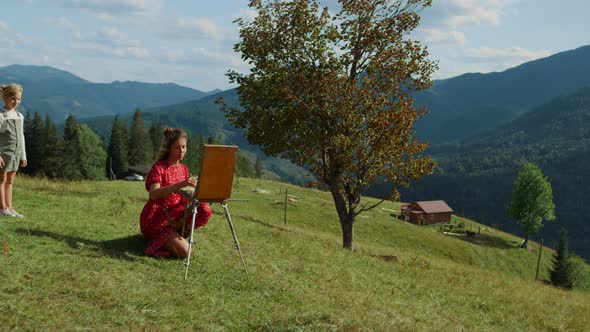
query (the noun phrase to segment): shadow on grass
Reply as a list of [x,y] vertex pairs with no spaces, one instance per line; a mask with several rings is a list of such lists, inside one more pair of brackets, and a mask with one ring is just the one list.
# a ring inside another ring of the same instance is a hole
[[104,241],[96,241],[83,238],[76,236],[70,236],[42,230],[28,229],[18,228],[15,232],[22,235],[45,237],[64,242],[73,249],[79,249],[91,247],[97,252],[106,256],[129,261],[133,261],[137,260],[137,256],[143,256],[145,248],[147,243],[141,234],[132,235],[116,239]]
[[456,238],[468,242],[478,245],[496,248],[503,249],[510,249],[518,247],[514,243],[506,240],[500,237],[495,236],[486,234],[479,234],[474,236],[462,236],[450,235]]

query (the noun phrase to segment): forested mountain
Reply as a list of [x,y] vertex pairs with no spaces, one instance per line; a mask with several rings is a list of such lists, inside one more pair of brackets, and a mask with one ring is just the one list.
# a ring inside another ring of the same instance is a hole
[[484,74],[471,73],[448,79],[435,81],[433,86],[430,90],[417,94],[416,105],[427,104],[431,112],[417,123],[418,135],[427,139],[434,145],[452,141],[458,141],[467,137],[473,136],[507,123],[533,108],[558,96],[569,94],[584,86],[590,86],[590,45],[526,63],[502,72]]
[[556,244],[560,227],[566,227],[571,235],[571,248],[582,256],[590,257],[590,225],[587,220],[590,213],[590,166],[590,86],[567,96],[558,97],[536,108],[503,127],[476,138],[471,138],[457,144],[450,144],[431,151],[438,157],[438,168],[434,174],[413,185],[403,193],[403,201],[444,199],[454,208],[456,213],[465,215],[496,227],[518,234],[522,231],[508,216],[506,209],[511,198],[513,183],[520,168],[525,162],[531,162],[539,166],[552,184],[556,210],[557,221],[548,223],[538,237],[543,237],[550,246]]
[[45,66],[34,66],[13,65],[0,68],[0,83],[5,84],[13,82],[23,85],[24,89],[22,109],[31,112],[38,112],[43,115],[48,114],[57,122],[63,122],[69,113],[81,118],[104,115],[125,114],[131,114],[137,108],[142,108],[173,104],[184,101],[198,99],[209,94],[209,93],[169,83],[116,82],[108,83],[93,83],[62,70]]
[[[214,138],[225,144],[233,144],[239,146],[241,151],[253,164],[258,154],[263,158],[264,167],[269,178],[281,179],[293,183],[304,184],[312,180],[305,170],[285,160],[276,158],[266,157],[258,147],[250,145],[242,134],[242,130],[235,128],[228,123],[219,105],[213,103],[222,96],[228,105],[239,105],[238,97],[235,89],[229,89],[197,100],[166,106],[142,109],[143,118],[146,123],[151,123],[160,121],[169,126],[182,128],[191,134]],[[87,124],[107,142],[109,133],[113,120],[113,116],[104,116],[80,121]],[[121,118],[123,122],[130,123],[131,115],[126,115]]]

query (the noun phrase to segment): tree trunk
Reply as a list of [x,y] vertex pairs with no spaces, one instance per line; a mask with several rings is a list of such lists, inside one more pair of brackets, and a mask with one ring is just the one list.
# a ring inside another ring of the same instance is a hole
[[348,249],[352,251],[354,251],[354,237],[353,226],[354,220],[352,220],[344,224],[341,220],[342,231],[343,233],[343,248]]
[[338,214],[342,229],[343,235],[343,247],[352,251],[354,250],[354,237],[353,226],[355,218],[355,214],[354,210],[348,210],[344,197],[338,188],[331,188],[331,192],[334,200],[336,209]]
[[526,250],[528,243],[528,234],[525,234],[525,238],[523,242],[522,242],[520,246],[521,248],[525,248]]

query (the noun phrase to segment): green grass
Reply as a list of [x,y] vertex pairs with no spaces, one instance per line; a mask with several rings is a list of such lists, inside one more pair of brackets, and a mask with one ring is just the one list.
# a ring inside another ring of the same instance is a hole
[[[520,239],[487,227],[475,241],[436,232],[436,227],[419,227],[395,219],[390,214],[400,206],[389,202],[359,217],[355,226],[356,252],[341,249],[341,232],[330,194],[312,189],[306,189],[276,182],[240,178],[234,185],[233,201],[229,206],[249,272],[244,274],[227,223],[218,204],[213,206],[214,214],[207,227],[199,229],[188,280],[184,281],[182,260],[144,257],[145,242],[139,234],[138,217],[147,196],[142,182],[56,182],[19,176],[15,184],[15,205],[26,219],[0,219],[0,241],[7,241],[10,252],[0,255],[0,329],[49,330],[344,330],[388,331],[395,330],[532,330],[582,331],[590,327],[590,294],[587,279],[581,279],[582,290],[564,291],[534,280],[538,246],[533,242],[527,250],[515,248]],[[544,250],[540,276],[546,279],[551,257],[551,250]],[[283,204],[285,187],[294,201],[290,203],[285,227]],[[481,226],[471,221],[458,219],[476,228]],[[265,194],[253,192],[257,188],[271,190]],[[584,273],[590,274],[588,266],[584,265]]]

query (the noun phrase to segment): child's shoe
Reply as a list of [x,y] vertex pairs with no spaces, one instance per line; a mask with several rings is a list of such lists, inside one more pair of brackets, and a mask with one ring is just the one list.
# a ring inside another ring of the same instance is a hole
[[24,218],[24,216],[16,211],[15,209],[11,208],[8,209],[16,216],[14,217],[20,218]]
[[16,216],[10,209],[6,208],[4,209],[0,209],[0,217],[16,217]]

